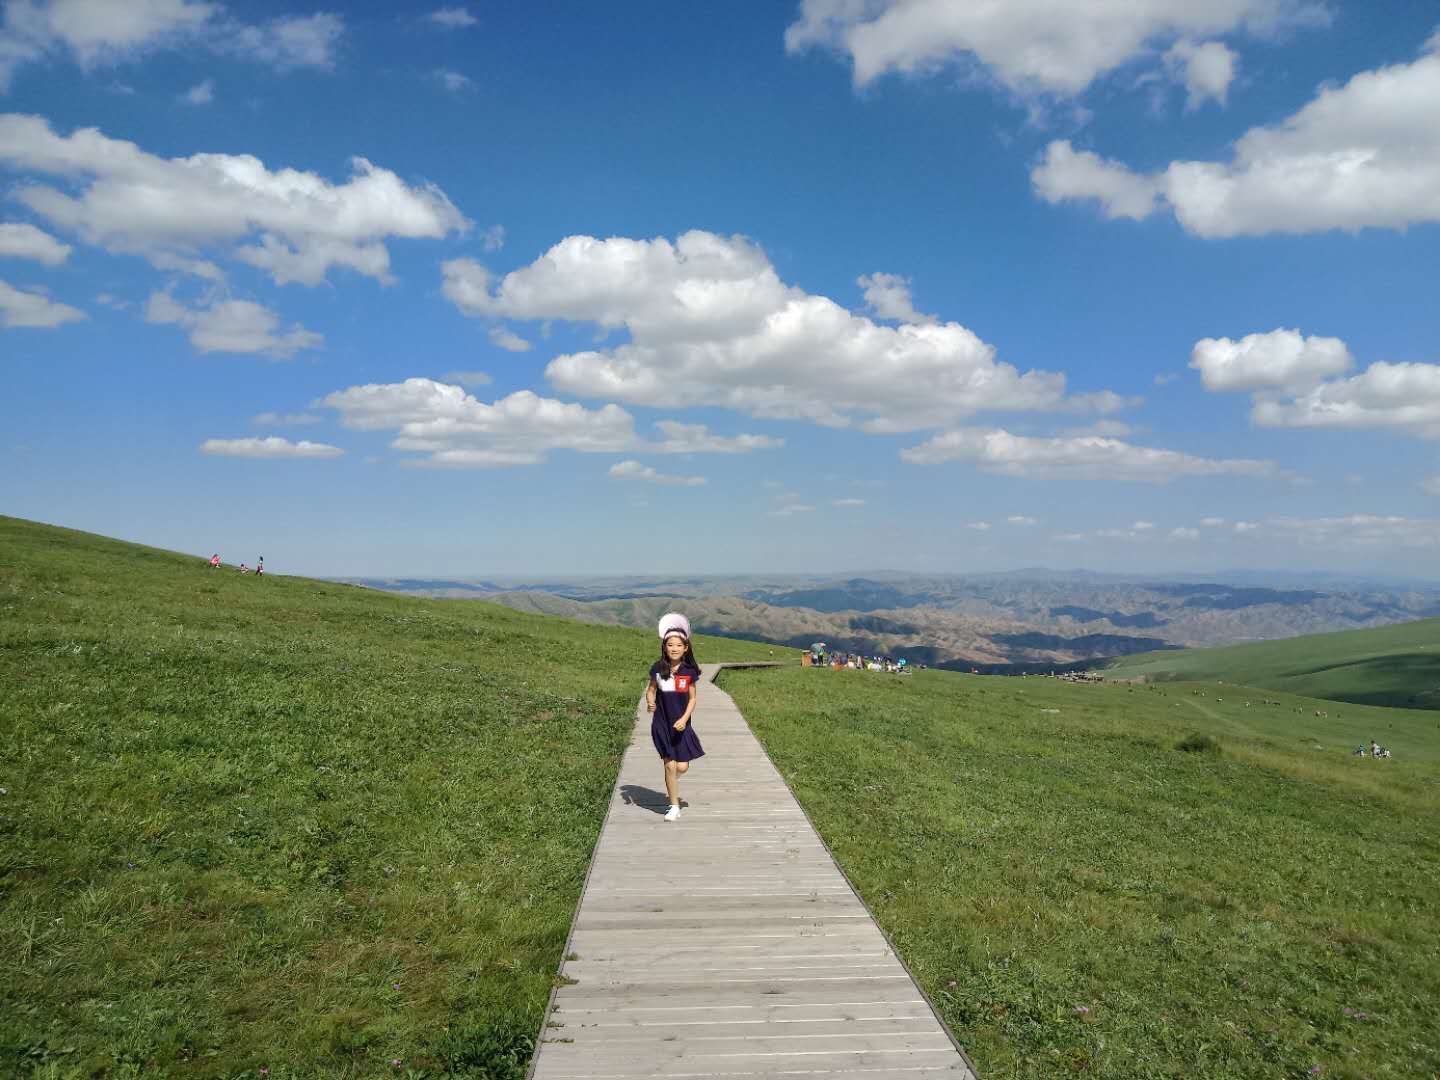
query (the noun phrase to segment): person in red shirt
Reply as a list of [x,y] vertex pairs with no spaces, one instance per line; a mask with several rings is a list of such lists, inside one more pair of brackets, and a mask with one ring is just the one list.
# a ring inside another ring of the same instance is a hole
[[662,644],[661,657],[650,669],[646,691],[647,708],[653,715],[651,727],[652,740],[664,766],[665,783],[669,804],[664,820],[672,822],[678,820],[681,810],[677,781],[704,752],[691,721],[697,698],[697,686],[701,673],[691,645],[689,621],[684,615],[671,612],[661,618],[658,629]]

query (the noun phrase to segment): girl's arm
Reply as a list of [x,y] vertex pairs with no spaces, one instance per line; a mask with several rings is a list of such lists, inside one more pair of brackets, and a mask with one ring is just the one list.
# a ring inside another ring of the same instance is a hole
[[653,674],[648,679],[645,695],[647,711],[654,713],[656,706],[656,683]]
[[682,716],[673,726],[676,731],[683,731],[685,727],[688,723],[696,706],[697,698],[697,691],[696,686],[692,681],[688,694],[688,700],[686,708]]

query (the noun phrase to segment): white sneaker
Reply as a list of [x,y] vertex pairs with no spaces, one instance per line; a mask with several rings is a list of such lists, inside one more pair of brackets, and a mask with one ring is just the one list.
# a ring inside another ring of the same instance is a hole
[[679,819],[681,810],[680,806],[672,804],[664,815],[664,820],[669,821],[675,821]]

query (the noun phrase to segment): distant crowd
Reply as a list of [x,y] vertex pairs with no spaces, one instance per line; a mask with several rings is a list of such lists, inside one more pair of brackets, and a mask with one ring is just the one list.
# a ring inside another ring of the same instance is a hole
[[828,667],[834,670],[861,670],[899,674],[908,674],[915,669],[905,658],[896,659],[886,656],[871,656],[829,651],[824,643],[817,643],[801,654],[802,666],[819,667]]
[[[260,576],[264,575],[264,558],[262,554],[253,569],[242,562],[238,566],[239,572],[243,574],[253,573]],[[217,552],[207,561],[210,569],[220,569],[222,565],[221,556]]]

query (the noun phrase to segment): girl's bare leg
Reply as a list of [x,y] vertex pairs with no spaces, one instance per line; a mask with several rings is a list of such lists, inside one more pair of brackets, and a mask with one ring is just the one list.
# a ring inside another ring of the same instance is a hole
[[664,762],[665,782],[666,792],[671,805],[678,806],[680,802],[678,792],[677,762],[666,758]]

